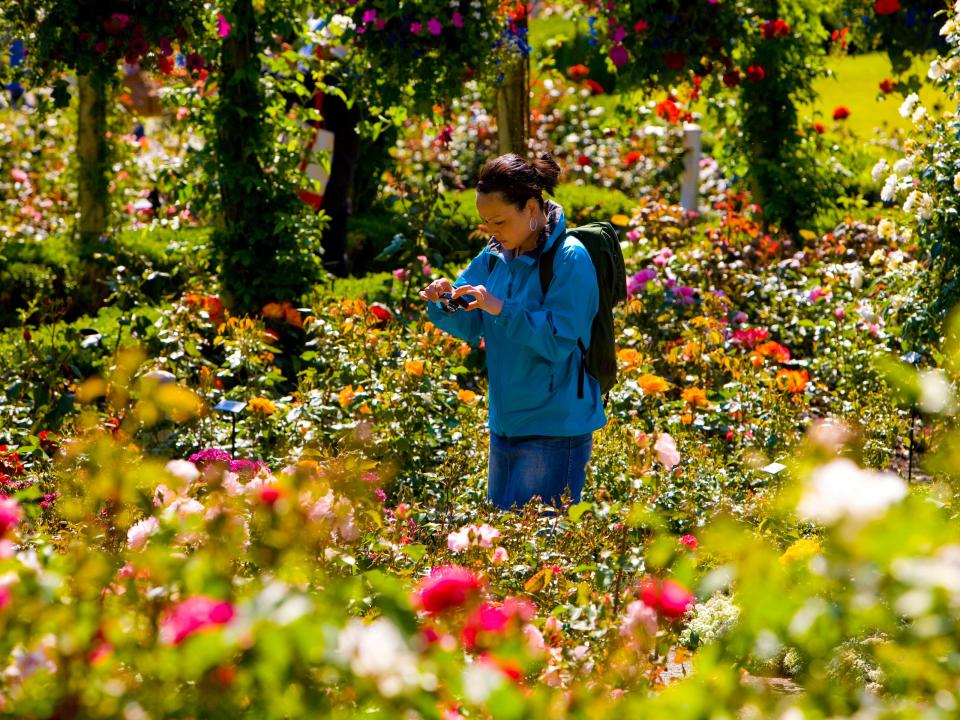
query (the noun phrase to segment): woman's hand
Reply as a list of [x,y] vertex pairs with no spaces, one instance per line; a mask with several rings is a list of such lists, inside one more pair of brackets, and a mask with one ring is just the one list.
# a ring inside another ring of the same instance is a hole
[[430,302],[439,301],[443,293],[453,293],[453,288],[452,284],[447,278],[441,278],[432,282],[420,291],[419,295],[422,300]]
[[483,310],[495,316],[501,313],[503,306],[503,301],[497,298],[483,285],[469,285],[465,284],[457,287],[453,290],[452,297],[457,298],[464,295],[471,295],[475,299],[464,308],[466,310],[473,310],[478,309]]

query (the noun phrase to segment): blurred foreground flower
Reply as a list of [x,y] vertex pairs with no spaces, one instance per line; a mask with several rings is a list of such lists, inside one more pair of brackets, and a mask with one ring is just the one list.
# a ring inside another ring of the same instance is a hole
[[468,569],[455,565],[448,565],[432,569],[430,574],[419,583],[414,593],[413,599],[416,606],[430,614],[436,614],[451,608],[462,606],[478,594],[481,588],[481,579]]
[[202,595],[198,595],[187,599],[177,604],[161,619],[159,635],[161,642],[167,645],[178,645],[191,635],[195,633],[229,623],[234,617],[234,607],[228,602]]
[[862,469],[849,459],[837,459],[814,470],[807,483],[797,509],[798,514],[804,519],[824,524],[832,524],[844,518],[856,521],[863,521],[882,516],[890,506],[904,498],[908,491],[906,483],[895,474]]

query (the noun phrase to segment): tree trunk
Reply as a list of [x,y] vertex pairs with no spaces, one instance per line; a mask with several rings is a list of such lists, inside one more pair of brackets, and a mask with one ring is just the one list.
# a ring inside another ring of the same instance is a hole
[[[502,83],[497,92],[498,118],[498,142],[500,154],[513,153],[525,158],[527,153],[527,140],[529,136],[530,119],[529,96],[529,58],[525,56],[513,60],[505,69]],[[527,21],[525,18],[517,23],[526,29]]]
[[107,231],[108,207],[108,183],[107,179],[108,149],[106,137],[107,81],[96,73],[78,76],[78,125],[77,154],[79,162],[78,189],[79,222],[78,232],[81,243],[81,254],[86,254],[90,248]]

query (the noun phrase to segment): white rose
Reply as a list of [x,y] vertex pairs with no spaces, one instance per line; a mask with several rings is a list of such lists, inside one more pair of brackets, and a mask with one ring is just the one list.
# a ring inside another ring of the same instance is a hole
[[919,100],[919,96],[915,93],[911,93],[904,101],[899,108],[899,112],[902,117],[907,118],[911,116],[914,111],[914,107]]
[[913,157],[905,157],[898,160],[893,167],[893,172],[900,176],[905,176],[910,172],[913,166]]
[[928,70],[927,77],[934,81],[938,81],[943,77],[944,69],[939,60],[940,59],[935,59],[930,62]]

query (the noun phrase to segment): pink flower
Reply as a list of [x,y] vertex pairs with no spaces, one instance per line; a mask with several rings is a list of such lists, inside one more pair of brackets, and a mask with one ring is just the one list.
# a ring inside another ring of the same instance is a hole
[[699,544],[697,539],[694,535],[690,534],[685,534],[680,538],[679,542],[684,546],[692,550],[697,549]]
[[471,570],[455,565],[432,568],[430,575],[422,579],[413,593],[413,600],[415,605],[430,614],[440,613],[448,609],[462,606],[477,595],[481,588],[481,580]]
[[8,586],[0,586],[0,610],[5,609],[11,602],[12,598],[12,594]]
[[533,618],[535,611],[534,605],[529,600],[513,597],[506,597],[502,603],[495,603],[485,602],[478,606],[468,617],[463,629],[463,641],[466,648],[471,649],[476,647],[478,639],[482,639],[480,633],[491,634],[501,634],[505,632],[514,620],[520,623],[526,622]]
[[629,54],[625,47],[621,44],[617,44],[612,46],[609,52],[609,56],[611,60],[617,68],[621,67],[629,62]]
[[441,22],[435,18],[431,18],[427,24],[428,31],[435,36],[441,34],[443,27]]
[[817,287],[809,293],[808,298],[811,303],[816,303],[820,298],[829,296],[829,292],[821,287]]
[[138,551],[144,548],[150,537],[159,530],[159,523],[156,517],[151,516],[140,521],[135,524],[128,530],[127,537],[128,548],[132,550]]
[[642,602],[649,607],[654,609],[661,615],[669,619],[676,619],[683,616],[686,612],[695,602],[693,595],[680,583],[672,579],[662,580],[647,576],[641,582],[640,593]]
[[487,524],[477,525],[469,524],[457,531],[451,532],[448,536],[448,548],[454,552],[459,552],[471,546],[478,546],[482,548],[489,548],[493,546],[493,542],[500,536],[500,531]]
[[493,564],[501,564],[507,562],[509,558],[507,550],[503,546],[498,546],[495,550],[492,559]]
[[680,456],[674,439],[668,433],[661,433],[654,446],[658,461],[669,471],[680,462]]
[[29,182],[29,177],[26,172],[19,168],[15,168],[11,170],[11,176],[14,181],[20,183],[25,183]]
[[102,24],[107,33],[112,35],[116,35],[126,27],[129,22],[129,16],[121,13],[113,13],[109,19],[104,20]]
[[392,271],[392,275],[400,281],[405,281],[409,275],[409,270],[404,268],[398,268]]
[[6,535],[8,531],[15,530],[23,518],[23,512],[17,500],[0,494],[0,538]]
[[410,25],[410,32],[413,34],[419,34],[422,29],[422,24],[419,22],[412,22]]
[[634,639],[642,629],[644,635],[650,638],[655,638],[658,627],[657,611],[640,600],[636,600],[626,607],[624,616],[619,629],[620,634],[625,640]]
[[669,247],[660,249],[651,261],[659,267],[663,267],[667,265],[674,254],[672,250]]
[[167,612],[160,622],[160,641],[167,645],[178,645],[185,639],[195,633],[229,623],[236,613],[230,603],[207,596],[199,595],[184,600]]
[[226,19],[223,14],[218,14],[217,19],[217,33],[220,38],[226,38],[229,34],[231,30],[231,26]]
[[460,29],[464,26],[463,16],[456,10],[451,17],[451,22],[454,27]]
[[362,21],[365,25],[376,21],[377,15],[376,9],[368,9],[363,13]]

